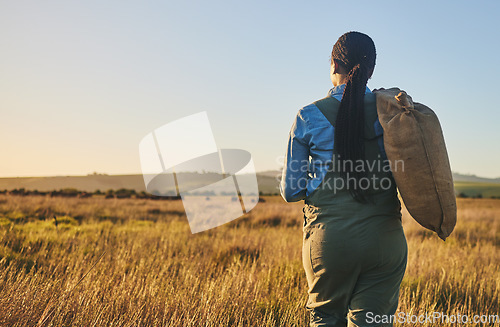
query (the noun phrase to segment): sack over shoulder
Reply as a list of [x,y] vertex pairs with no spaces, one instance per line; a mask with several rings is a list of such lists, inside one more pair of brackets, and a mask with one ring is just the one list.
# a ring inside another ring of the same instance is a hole
[[401,196],[406,207],[413,218],[422,226],[436,232],[441,239],[445,240],[452,232],[456,224],[457,212],[456,199],[451,169],[442,131],[439,121],[436,115],[431,109],[420,103],[413,103],[411,97],[397,88],[375,90],[379,120],[383,130],[384,145],[387,157],[391,164],[392,172]]

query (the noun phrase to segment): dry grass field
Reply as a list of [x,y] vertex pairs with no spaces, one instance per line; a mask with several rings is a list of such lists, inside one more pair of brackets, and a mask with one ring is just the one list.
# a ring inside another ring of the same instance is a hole
[[[52,198],[48,196],[16,196],[0,194],[0,326],[306,326],[308,317],[304,307],[306,299],[306,282],[301,263],[302,203],[286,204],[278,197],[268,197],[246,216],[218,228],[192,235],[180,200],[162,201],[137,199],[71,198]],[[500,304],[500,200],[486,199],[459,199],[459,220],[455,231],[446,242],[417,225],[405,211],[403,220],[409,248],[408,268],[401,289],[399,312],[417,315],[440,312],[450,315],[498,315]],[[398,326],[455,326],[460,324],[426,323],[394,324]],[[486,324],[480,326],[500,326],[499,322]],[[53,218],[57,216],[57,227]]]

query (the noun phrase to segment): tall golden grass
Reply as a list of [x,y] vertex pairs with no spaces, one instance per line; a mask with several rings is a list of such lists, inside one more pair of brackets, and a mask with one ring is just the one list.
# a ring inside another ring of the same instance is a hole
[[[302,204],[286,204],[278,197],[268,197],[246,216],[218,228],[192,235],[180,200],[162,201],[134,199],[106,199],[98,197],[84,199],[37,196],[24,197],[0,195],[0,326],[307,326],[308,316],[305,307],[307,286],[301,263]],[[403,220],[409,248],[408,268],[401,288],[399,312],[417,315],[435,313],[473,315],[499,315],[500,271],[499,237],[500,200],[478,199],[460,199],[457,229],[445,243],[419,226],[404,211]],[[395,326],[445,326],[458,324],[434,323],[396,323]],[[481,326],[500,326],[498,322]]]

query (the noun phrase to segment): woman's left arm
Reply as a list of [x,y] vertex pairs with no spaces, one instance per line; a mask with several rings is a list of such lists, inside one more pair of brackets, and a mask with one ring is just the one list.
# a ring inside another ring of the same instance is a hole
[[303,112],[303,108],[298,112],[289,134],[289,137],[280,186],[280,192],[285,201],[290,202],[295,202],[305,199],[308,179],[309,157],[309,138],[307,132],[307,123],[304,119]]

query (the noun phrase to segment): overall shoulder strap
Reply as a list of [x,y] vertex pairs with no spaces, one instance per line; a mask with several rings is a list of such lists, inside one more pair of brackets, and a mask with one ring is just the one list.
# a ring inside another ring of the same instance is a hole
[[316,106],[330,123],[331,123],[332,126],[335,126],[336,117],[337,115],[340,103],[338,100],[330,96],[328,96],[324,98],[313,103],[316,105]]
[[[374,93],[370,93],[365,95],[365,136],[368,140],[380,136],[374,132],[374,122],[378,119],[376,107],[376,97]],[[316,106],[330,123],[335,127],[336,119],[339,110],[340,102],[336,99],[329,96],[325,98],[314,102]]]

